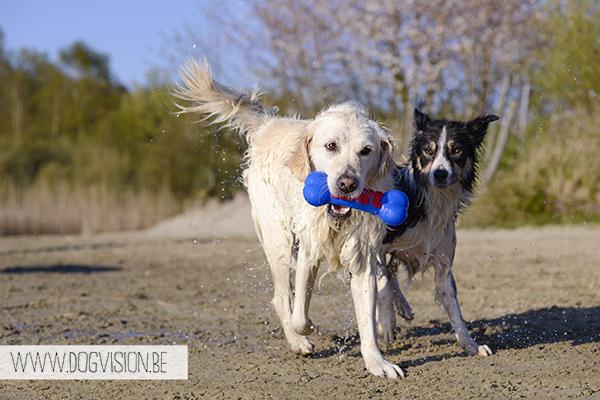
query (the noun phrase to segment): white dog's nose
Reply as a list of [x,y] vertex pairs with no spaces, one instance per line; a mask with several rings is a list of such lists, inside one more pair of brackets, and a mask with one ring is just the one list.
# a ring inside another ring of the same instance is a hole
[[347,194],[352,192],[355,191],[358,185],[358,181],[357,178],[346,175],[343,175],[338,178],[337,183],[338,187],[340,191]]

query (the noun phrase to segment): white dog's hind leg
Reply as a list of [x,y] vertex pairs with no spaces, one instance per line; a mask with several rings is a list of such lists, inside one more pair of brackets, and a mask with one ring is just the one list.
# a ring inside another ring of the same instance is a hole
[[[381,339],[388,343],[393,342],[393,335],[396,324],[395,312],[408,321],[414,320],[414,314],[412,309],[403,294],[401,290],[396,276],[397,272],[397,259],[393,258],[386,266],[380,262],[377,263],[377,286],[378,290],[377,301],[377,331]],[[380,256],[379,260],[385,260],[384,256]]]
[[298,334],[307,335],[313,333],[314,327],[308,316],[310,301],[313,290],[317,268],[306,263],[303,251],[300,249],[298,260],[296,266],[296,274],[294,292],[295,290],[293,313],[292,312],[291,326]]
[[377,288],[375,268],[376,268],[374,257],[370,261],[370,265],[363,266],[360,273],[353,274],[351,281],[351,289],[356,313],[361,345],[361,352],[365,361],[367,371],[377,376],[385,377],[394,379],[400,377],[404,377],[404,374],[400,367],[389,362],[384,359],[377,344],[376,337],[375,321]]
[[380,338],[386,343],[392,343],[394,339],[394,328],[396,327],[396,323],[392,284],[389,279],[389,275],[387,269],[382,263],[378,262],[377,265],[377,306],[376,310],[377,332]]
[[297,354],[305,355],[313,352],[313,343],[305,336],[298,334],[291,326],[292,315],[290,302],[293,294],[290,280],[293,242],[293,236],[285,224],[273,217],[273,210],[277,208],[275,204],[265,205],[272,197],[263,195],[270,192],[267,187],[261,186],[262,182],[258,179],[252,181],[258,184],[248,186],[248,190],[252,205],[252,216],[254,220],[257,233],[268,261],[274,285],[274,294],[272,302],[273,307],[281,322],[286,338],[292,349]]
[[404,296],[399,286],[398,279],[394,277],[390,280],[390,284],[392,291],[394,294],[393,300],[396,307],[396,310],[400,316],[402,316],[405,320],[410,321],[414,319],[414,313],[410,305]]
[[310,354],[313,350],[313,343],[306,336],[299,334],[292,328],[291,324],[292,316],[290,302],[290,298],[292,291],[290,280],[291,271],[289,266],[280,264],[274,263],[269,260],[274,284],[274,296],[272,302],[274,308],[280,320],[287,340],[290,345],[293,352],[302,355]]
[[390,289],[393,294],[392,298],[396,308],[396,310],[401,317],[408,321],[414,320],[414,312],[401,291],[398,280],[398,268],[403,266],[397,257],[392,255],[391,258],[386,267],[387,277],[389,281]]

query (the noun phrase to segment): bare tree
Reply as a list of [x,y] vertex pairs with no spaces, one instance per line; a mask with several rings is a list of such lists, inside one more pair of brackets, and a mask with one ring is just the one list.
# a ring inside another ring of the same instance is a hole
[[[254,74],[276,84],[268,86],[274,93],[287,111],[311,114],[335,99],[356,99],[367,104],[369,108],[396,130],[395,135],[406,143],[410,137],[412,111],[415,106],[448,118],[467,118],[493,109],[499,116],[507,113],[506,107],[521,93],[522,75],[532,60],[537,39],[534,28],[538,18],[539,0],[371,0],[251,0],[248,13],[236,19],[222,9],[203,10],[204,25],[216,27],[208,31],[215,41],[196,36],[190,31],[180,38],[189,51],[191,42],[201,45],[219,71],[218,57],[214,53],[236,45],[245,54],[245,63]],[[519,113],[526,116],[526,108]]]
[[313,113],[336,97],[353,96],[352,66],[346,64],[339,56],[339,48],[345,46],[342,32],[338,17],[344,14],[346,8],[342,2],[326,0],[274,0],[267,2],[257,0],[252,3],[254,13],[262,25],[260,37],[256,42],[261,44],[270,56],[261,67],[266,75],[277,82],[276,90],[280,96],[291,98],[296,101],[298,110]]
[[496,172],[500,163],[502,155],[506,146],[510,132],[510,128],[513,120],[515,111],[517,104],[517,99],[513,99],[507,104],[506,112],[503,116],[501,122],[498,137],[494,144],[489,161],[487,164],[482,177],[482,183],[484,187],[488,185]]
[[164,42],[156,49],[152,49],[161,57],[159,70],[166,71],[167,77],[166,81],[172,81],[177,79],[177,71],[188,60],[192,58],[206,58],[210,63],[215,76],[222,81],[231,84],[241,85],[254,80],[254,70],[248,67],[245,61],[246,53],[259,47],[254,44],[256,32],[251,31],[249,20],[257,18],[253,15],[249,16],[250,10],[241,3],[230,0],[216,1],[198,1],[197,9],[190,13],[190,19],[181,21],[181,25],[174,26],[167,31],[160,32]]
[[511,85],[506,91],[501,83],[506,76],[516,74],[530,61],[529,50],[533,43],[536,6],[535,0],[492,0],[484,2],[477,0],[372,0],[367,2],[356,0],[274,0],[267,3],[259,0],[252,2],[252,7],[262,24],[267,47],[271,50],[274,60],[266,71],[278,81],[279,87],[289,93],[302,94],[305,101],[321,100],[327,93],[339,97],[354,97],[385,113],[393,119],[410,114],[414,105],[426,108],[431,112],[444,112],[450,116],[477,114],[494,107],[503,90],[508,97],[515,96],[519,88]]

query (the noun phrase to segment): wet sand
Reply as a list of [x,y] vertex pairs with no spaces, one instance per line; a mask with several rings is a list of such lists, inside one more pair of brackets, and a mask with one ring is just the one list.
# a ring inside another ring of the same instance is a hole
[[444,311],[434,303],[433,278],[427,274],[402,287],[415,312],[415,320],[409,323],[400,319],[395,344],[380,344],[387,359],[402,366],[407,378],[396,380],[378,378],[365,373],[349,288],[333,276],[325,277],[311,304],[311,318],[318,328],[312,337],[317,351],[308,358],[291,354],[270,303],[273,289],[264,254],[253,232],[248,203],[243,198],[223,206],[214,203],[164,222],[146,232],[73,236],[14,237],[0,238],[0,345],[24,345],[183,344],[188,346],[188,381],[95,381],[91,380],[37,381],[0,380],[0,397],[16,399],[199,399],[277,399],[398,398],[402,399],[509,398],[600,398],[600,226],[572,226],[499,230],[460,229],[454,269],[462,311],[476,341],[489,346],[495,354],[488,358],[466,356],[457,344]]

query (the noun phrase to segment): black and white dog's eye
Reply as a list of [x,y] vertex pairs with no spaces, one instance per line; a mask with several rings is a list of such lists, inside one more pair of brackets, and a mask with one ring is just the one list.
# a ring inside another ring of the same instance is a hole
[[359,154],[362,156],[366,156],[370,154],[372,150],[370,147],[366,147],[362,149]]
[[462,152],[460,148],[456,147],[455,147],[451,149],[451,154],[455,156],[459,156],[461,153]]
[[337,146],[335,142],[331,142],[326,144],[326,148],[331,151],[334,151],[335,150]]
[[424,153],[428,155],[432,155],[433,153],[433,149],[429,147],[427,147],[424,149]]

